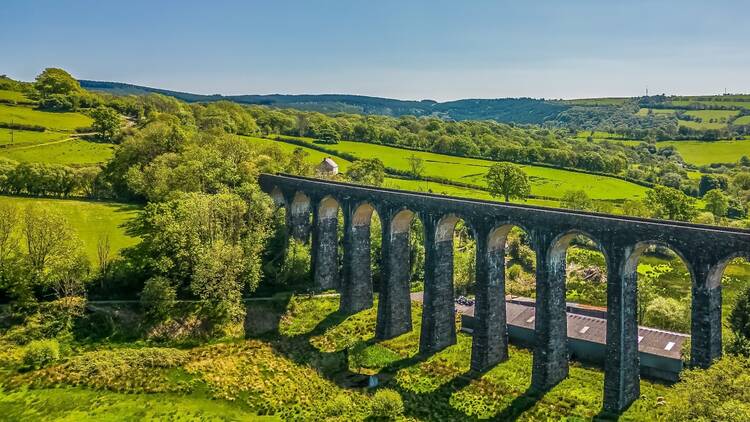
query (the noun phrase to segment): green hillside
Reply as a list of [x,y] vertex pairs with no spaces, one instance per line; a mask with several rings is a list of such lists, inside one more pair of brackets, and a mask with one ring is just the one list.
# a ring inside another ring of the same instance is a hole
[[[483,177],[494,161],[451,156],[427,152],[407,150],[388,146],[357,142],[343,141],[335,145],[325,145],[326,148],[353,155],[359,158],[379,158],[388,167],[404,171],[410,170],[408,159],[412,154],[423,159],[425,166],[424,176],[446,178],[454,181],[484,186],[485,184]],[[586,190],[592,199],[612,200],[639,198],[645,195],[647,188],[617,178],[530,165],[522,165],[523,169],[532,181],[532,195],[554,198],[560,198],[566,190]],[[313,142],[308,138],[306,142]]]
[[61,213],[66,217],[72,228],[84,243],[86,251],[92,262],[96,262],[97,256],[97,245],[100,237],[109,236],[112,252],[116,252],[125,247],[131,246],[137,243],[138,239],[127,234],[123,225],[137,214],[139,207],[120,203],[73,200],[47,199],[0,196],[0,203],[16,205],[21,210],[28,206],[49,208]]

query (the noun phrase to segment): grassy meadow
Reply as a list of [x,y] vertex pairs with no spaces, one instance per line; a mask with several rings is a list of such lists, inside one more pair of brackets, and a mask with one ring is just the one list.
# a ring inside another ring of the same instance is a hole
[[0,89],[0,100],[3,100],[17,102],[28,102],[30,101],[23,93],[15,91],[5,90]]
[[[388,188],[421,192],[440,194],[451,196],[485,200],[498,200],[498,198],[494,198],[486,191],[480,189],[476,189],[420,180],[403,179],[391,177],[386,177],[384,187]],[[290,152],[300,147],[296,145],[263,138],[249,137],[243,137],[252,142],[267,145],[275,145],[284,151]],[[308,153],[307,160],[312,164],[318,165],[322,160],[330,155],[314,149],[302,147]],[[513,201],[533,205],[555,207],[559,205],[557,201],[530,198],[525,201]],[[345,172],[351,163],[350,161],[339,157],[334,157],[340,172]]]
[[0,156],[21,162],[37,162],[75,166],[80,166],[93,165],[103,163],[109,160],[113,154],[115,146],[111,144],[93,142],[75,138],[76,139],[62,140],[46,144],[39,144],[16,148],[0,149]]
[[49,112],[36,110],[28,107],[12,106],[0,104],[0,122],[7,123],[16,123],[43,126],[48,129],[62,131],[73,131],[77,128],[88,127],[92,124],[93,120],[84,114],[72,112]]
[[703,141],[665,141],[656,143],[659,147],[674,146],[686,162],[692,164],[700,166],[715,163],[735,163],[744,155],[750,156],[750,140],[724,140],[711,142]]
[[733,122],[734,125],[750,125],[750,115],[746,115],[736,118]]
[[42,132],[15,130],[0,128],[0,154],[2,154],[3,149],[8,149],[36,145],[68,138],[70,134],[59,132],[48,131]]
[[127,234],[125,229],[124,224],[135,216],[139,210],[137,206],[118,203],[73,200],[29,198],[21,197],[0,196],[0,203],[15,205],[21,213],[25,207],[47,207],[63,214],[84,244],[87,254],[94,263],[97,258],[97,246],[99,239],[103,236],[108,236],[113,253],[137,243],[138,239]]
[[[343,141],[335,145],[326,145],[325,147],[339,152],[351,154],[359,158],[379,158],[388,167],[407,172],[410,168],[408,159],[412,154],[424,160],[424,176],[446,178],[454,181],[484,186],[486,181],[482,178],[494,161],[453,156],[421,151],[413,151],[382,145],[348,141]],[[566,190],[585,189],[591,198],[602,200],[613,200],[644,197],[647,188],[612,177],[594,175],[571,171],[531,165],[520,165],[529,177],[532,185],[532,195],[559,199]]]

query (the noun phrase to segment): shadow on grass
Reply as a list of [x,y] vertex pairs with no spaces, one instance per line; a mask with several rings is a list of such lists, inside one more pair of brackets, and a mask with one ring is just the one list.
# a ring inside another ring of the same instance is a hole
[[[324,334],[330,329],[339,325],[351,316],[337,311],[329,313],[307,332],[291,336],[280,333],[278,324],[282,316],[276,320],[275,331],[262,335],[276,352],[297,364],[308,365],[316,369],[321,375],[341,388],[363,390],[367,387],[369,376],[350,370],[347,349],[330,352],[321,351],[310,342],[313,338]],[[461,420],[475,420],[475,418],[451,406],[452,395],[470,385],[473,380],[482,378],[487,372],[477,373],[470,370],[453,377],[435,389],[425,393],[417,393],[392,380],[399,371],[423,363],[435,355],[417,354],[390,362],[381,368],[374,374],[381,381],[381,386],[391,388],[399,392],[404,402],[406,416],[428,421]],[[545,394],[528,390],[516,397],[491,420],[511,420],[516,419],[534,406]],[[367,347],[381,342],[372,336],[358,343]]]

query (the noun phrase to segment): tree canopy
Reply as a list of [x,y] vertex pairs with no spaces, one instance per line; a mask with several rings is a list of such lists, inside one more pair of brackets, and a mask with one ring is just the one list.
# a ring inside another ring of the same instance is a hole
[[497,197],[503,197],[506,202],[515,198],[525,198],[530,194],[531,190],[530,184],[527,176],[520,167],[510,163],[498,163],[490,167],[485,177],[491,195]]

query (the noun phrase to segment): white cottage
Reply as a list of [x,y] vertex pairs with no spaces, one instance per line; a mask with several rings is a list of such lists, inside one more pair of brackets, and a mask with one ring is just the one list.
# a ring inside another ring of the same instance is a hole
[[320,164],[316,168],[316,173],[323,175],[332,176],[338,174],[338,165],[331,157],[327,157],[322,160]]

